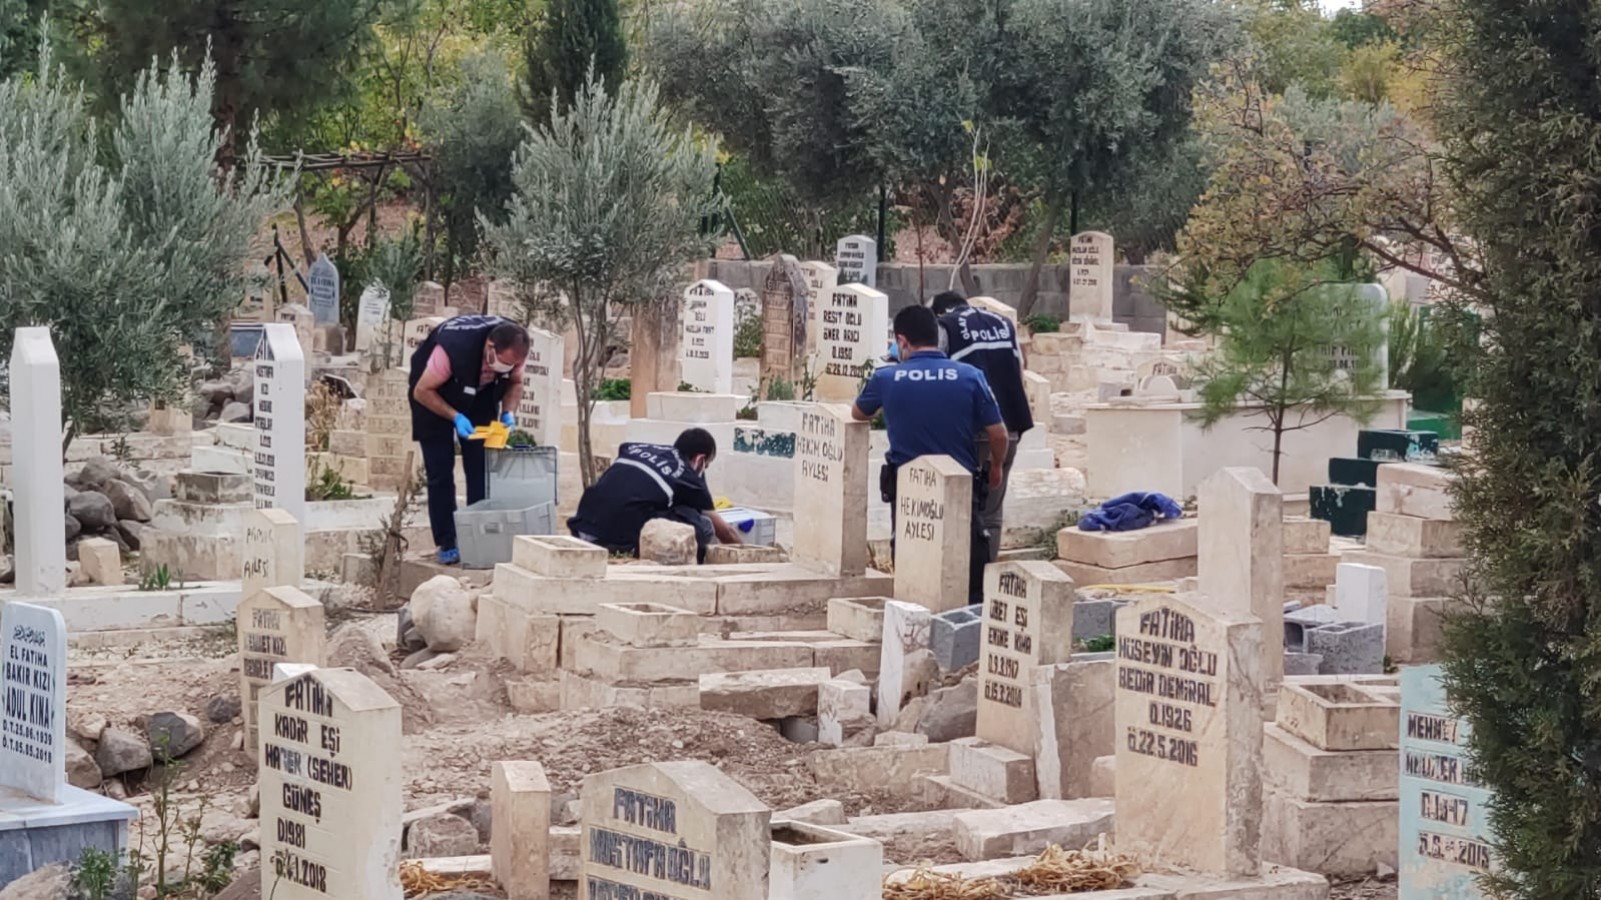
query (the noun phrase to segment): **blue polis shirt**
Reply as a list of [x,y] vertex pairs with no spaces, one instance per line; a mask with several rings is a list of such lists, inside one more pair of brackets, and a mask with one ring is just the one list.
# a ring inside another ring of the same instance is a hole
[[974,474],[980,470],[974,442],[988,426],[1002,422],[1001,412],[982,372],[971,365],[952,361],[939,350],[921,350],[897,364],[876,369],[855,404],[868,417],[884,410],[890,448],[885,460],[894,467],[925,455],[947,454]]

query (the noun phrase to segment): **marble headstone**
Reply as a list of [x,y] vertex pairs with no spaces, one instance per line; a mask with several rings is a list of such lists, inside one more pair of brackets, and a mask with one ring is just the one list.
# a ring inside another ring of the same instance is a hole
[[690,286],[684,293],[681,315],[681,338],[680,355],[682,380],[700,391],[724,394],[732,392],[735,315],[735,293],[718,281],[707,279]]
[[64,472],[62,445],[61,384],[59,360],[47,327],[17,328],[9,367],[14,503],[16,589],[20,597],[46,597],[60,595],[66,588]]
[[67,661],[65,621],[58,611],[14,600],[0,609],[0,645],[3,649],[3,716],[0,720],[0,788],[8,788],[48,803],[59,803],[65,781],[65,737]]
[[795,564],[835,576],[863,575],[868,565],[867,533],[869,429],[867,423],[853,421],[846,406],[815,404],[803,408],[795,438],[794,510],[795,534],[791,559]]
[[257,447],[253,460],[254,496],[256,508],[278,508],[287,511],[299,522],[306,522],[305,413],[306,358],[292,328],[279,322],[264,325],[264,336],[258,348],[255,360],[254,424],[257,436]]
[[838,270],[840,283],[862,284],[870,288],[876,288],[876,280],[878,261],[876,240],[864,235],[850,235],[839,240],[836,249],[836,266]]
[[317,325],[326,325],[337,324],[339,317],[340,279],[338,269],[325,253],[317,258],[308,269],[307,282],[307,304],[311,310]]

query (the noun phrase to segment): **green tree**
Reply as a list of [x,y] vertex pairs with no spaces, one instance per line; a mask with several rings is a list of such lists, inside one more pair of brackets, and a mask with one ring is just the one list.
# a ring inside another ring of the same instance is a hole
[[1336,95],[1339,74],[1347,47],[1340,39],[1348,31],[1336,32],[1332,22],[1323,16],[1317,0],[1245,0],[1244,7],[1247,11],[1246,29],[1260,53],[1262,61],[1261,75],[1266,88],[1273,93],[1282,93],[1296,85],[1313,98],[1325,98]]
[[382,0],[268,0],[192,0],[180,3],[134,0],[63,0],[60,13],[82,49],[83,71],[105,111],[114,108],[117,96],[155,59],[175,52],[186,71],[196,71],[209,57],[216,73],[211,99],[214,123],[233,137],[219,147],[219,160],[230,164],[260,116],[292,120],[341,98],[372,39]]
[[588,81],[569,108],[531,132],[513,164],[514,193],[503,225],[482,219],[496,270],[521,284],[524,304],[537,316],[571,325],[576,335],[574,375],[579,421],[580,466],[586,486],[596,478],[590,421],[614,329],[614,317],[630,309],[674,310],[677,303],[676,281],[685,265],[709,252],[712,243],[700,234],[701,221],[719,208],[712,188],[716,166],[716,146],[698,141],[690,131],[674,131],[654,85],[626,80],[611,97],[599,81]]
[[214,70],[206,63],[193,81],[185,78],[176,59],[164,74],[152,66],[135,78],[114,129],[92,119],[84,94],[46,57],[40,61],[38,78],[17,76],[0,83],[0,354],[8,356],[15,327],[48,325],[60,352],[66,438],[116,422],[132,404],[174,395],[185,377],[181,348],[187,343],[203,355],[242,295],[243,266],[250,240],[269,214],[282,206],[284,194],[248,138],[238,167],[219,179],[213,157],[227,137],[212,127]]
[[623,31],[617,0],[549,0],[543,15],[534,22],[526,33],[523,50],[524,73],[520,100],[526,119],[538,123],[549,120],[553,101],[558,109],[566,110],[583,87],[591,66],[597,79],[605,83],[607,90],[615,91],[627,74],[628,50]]
[[1601,8],[1589,0],[1511,4],[1489,0],[1453,0],[1442,5],[1446,70],[1452,75],[1438,120],[1462,223],[1481,248],[1486,265],[1472,309],[1482,321],[1482,339],[1458,340],[1453,350],[1473,365],[1464,392],[1477,401],[1472,452],[1464,458],[1455,498],[1472,565],[1462,612],[1446,620],[1446,690],[1468,722],[1475,780],[1491,791],[1488,815],[1497,869],[1482,880],[1486,889],[1508,900],[1579,900],[1601,894],[1601,794],[1594,790],[1601,761],[1601,554],[1601,198],[1594,149],[1601,145],[1601,94],[1596,93],[1594,48],[1601,39]]
[[1251,427],[1272,434],[1272,478],[1278,482],[1284,435],[1344,415],[1366,422],[1377,410],[1383,375],[1377,352],[1384,347],[1383,311],[1355,295],[1360,286],[1341,282],[1343,274],[1332,261],[1309,265],[1280,260],[1264,260],[1256,263],[1238,285],[1221,297],[1207,294],[1204,277],[1181,285],[1165,294],[1168,305],[1191,323],[1188,332],[1217,338],[1218,352],[1201,360],[1196,371],[1202,408],[1197,416],[1206,429],[1231,416],[1262,418],[1265,424]]

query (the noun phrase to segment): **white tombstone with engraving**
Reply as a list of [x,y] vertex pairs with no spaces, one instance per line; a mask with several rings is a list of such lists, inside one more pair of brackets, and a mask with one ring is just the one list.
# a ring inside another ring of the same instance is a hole
[[43,597],[61,594],[66,589],[66,577],[60,365],[47,327],[17,328],[10,363],[10,396],[14,501],[16,589],[20,597]]
[[267,323],[254,361],[256,386],[254,398],[257,447],[253,461],[254,495],[256,508],[277,508],[286,510],[299,522],[306,522],[305,477],[305,389],[306,361],[292,327],[279,323]]
[[337,268],[325,253],[317,258],[308,269],[307,282],[307,304],[311,310],[317,325],[338,324],[339,314],[340,279]]
[[0,610],[3,654],[3,717],[0,721],[0,789],[10,789],[49,803],[59,803],[65,783],[66,653],[66,625],[58,610],[13,601]]
[[707,279],[690,286],[684,293],[681,314],[681,330],[680,355],[682,380],[700,391],[724,394],[732,393],[735,316],[736,299],[733,291],[718,281]]
[[861,284],[842,284],[829,292],[820,305],[818,317],[818,337],[811,371],[817,378],[815,397],[822,402],[852,402],[859,394],[863,379],[869,375],[888,351],[889,316],[887,295]]
[[1069,299],[1070,321],[1113,322],[1114,310],[1113,298],[1114,254],[1114,241],[1111,235],[1099,232],[1084,232],[1073,236],[1070,247],[1070,292]]
[[862,284],[875,289],[878,260],[877,251],[877,243],[874,239],[864,235],[850,235],[839,240],[836,249],[836,266],[838,270],[840,284],[851,283]]
[[539,328],[528,327],[530,341],[529,354],[524,366],[523,393],[516,412],[517,427],[528,432],[542,446],[554,446],[560,444],[561,428],[560,416],[563,354],[564,346],[562,336]]
[[361,295],[358,306],[355,345],[355,351],[363,354],[369,351],[376,340],[382,337],[382,330],[390,318],[390,292],[379,283],[368,285]]

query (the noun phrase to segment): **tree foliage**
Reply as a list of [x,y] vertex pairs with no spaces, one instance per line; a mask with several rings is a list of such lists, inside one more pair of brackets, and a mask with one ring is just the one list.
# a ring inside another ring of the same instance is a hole
[[515,188],[503,225],[482,219],[497,271],[521,284],[525,303],[536,316],[572,324],[578,345],[574,365],[579,421],[580,461],[586,485],[596,476],[589,426],[595,393],[602,379],[616,312],[629,308],[654,307],[657,311],[677,308],[676,282],[684,265],[710,251],[710,241],[700,234],[701,221],[719,208],[713,190],[717,150],[687,131],[675,131],[653,84],[626,80],[611,97],[599,81],[590,80],[576,96],[570,109],[530,132],[512,167]]
[[110,129],[90,116],[86,97],[46,56],[36,78],[14,77],[0,84],[0,353],[8,355],[15,327],[50,326],[60,357],[67,436],[112,422],[131,404],[172,395],[181,386],[184,344],[205,355],[215,329],[229,317],[242,294],[243,263],[251,236],[284,199],[283,191],[248,140],[239,167],[219,181],[213,159],[226,137],[212,126],[214,72],[207,63],[193,81],[184,76],[176,59],[164,73],[153,67],[139,74],[123,104],[119,124]]
[[1465,393],[1477,400],[1472,454],[1465,460],[1456,499],[1472,563],[1468,609],[1447,622],[1447,691],[1469,723],[1475,778],[1489,790],[1496,871],[1484,880],[1496,896],[1519,900],[1577,900],[1601,893],[1601,718],[1601,480],[1601,184],[1595,179],[1597,148],[1601,148],[1601,94],[1596,90],[1594,49],[1601,37],[1597,5],[1585,0],[1512,4],[1487,0],[1452,0],[1443,6],[1445,62],[1451,79],[1439,120],[1462,222],[1483,251],[1485,277],[1472,305],[1482,316],[1482,339],[1460,342],[1453,350],[1475,364]]
[[523,49],[524,75],[519,98],[526,118],[535,124],[549,119],[553,104],[562,111],[570,106],[575,95],[584,85],[591,65],[596,77],[612,91],[621,84],[627,72],[629,54],[621,23],[618,0],[549,0],[543,16],[535,20],[525,35]]

